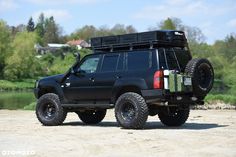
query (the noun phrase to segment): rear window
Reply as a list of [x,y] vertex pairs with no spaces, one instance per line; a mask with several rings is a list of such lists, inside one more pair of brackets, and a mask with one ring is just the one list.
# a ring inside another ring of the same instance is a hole
[[151,65],[151,53],[146,51],[138,51],[134,52],[128,52],[127,62],[127,66],[128,70],[144,70],[148,69]]
[[186,66],[189,60],[191,60],[191,57],[187,51],[183,49],[179,48],[160,48],[159,50],[158,48],[159,58],[159,62],[160,68],[165,69],[173,70],[177,70],[183,72],[184,72]]
[[185,68],[187,64],[191,59],[193,57],[191,57],[189,52],[183,49],[177,48],[175,50],[174,48],[176,56],[181,69],[181,72],[184,72]]

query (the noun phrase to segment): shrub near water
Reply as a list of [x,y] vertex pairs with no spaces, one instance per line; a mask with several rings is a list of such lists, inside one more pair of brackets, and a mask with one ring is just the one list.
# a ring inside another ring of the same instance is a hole
[[27,89],[32,89],[34,88],[34,84],[35,80],[31,79],[33,80],[14,81],[2,80],[0,80],[0,90],[12,90]]

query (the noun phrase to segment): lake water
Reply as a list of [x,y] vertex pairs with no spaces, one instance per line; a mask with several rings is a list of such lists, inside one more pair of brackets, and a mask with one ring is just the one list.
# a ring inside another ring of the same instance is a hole
[[0,109],[8,109],[12,110],[19,109],[23,109],[23,108],[36,100],[34,96],[33,91],[32,92],[20,91],[9,91],[7,92],[0,92]]

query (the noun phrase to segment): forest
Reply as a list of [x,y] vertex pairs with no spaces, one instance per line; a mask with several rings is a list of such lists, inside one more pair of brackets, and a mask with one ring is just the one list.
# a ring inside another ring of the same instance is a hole
[[[48,53],[39,58],[37,56],[34,46],[36,43],[45,46],[49,43],[65,43],[70,40],[76,40],[81,39],[88,42],[91,37],[110,35],[115,35],[138,32],[134,26],[130,25],[117,24],[110,28],[106,25],[98,27],[87,25],[77,29],[72,34],[66,35],[63,33],[63,29],[55,20],[53,16],[48,18],[41,14],[35,22],[31,16],[27,24],[21,24],[17,26],[10,26],[2,19],[0,19],[0,89],[4,90],[32,88],[35,80],[45,76],[67,72],[68,69],[75,61],[74,53],[78,51],[74,46],[68,49],[63,48],[55,55]],[[215,75],[214,87],[210,95],[205,99],[210,100],[218,100],[236,105],[236,34],[234,33],[228,34],[224,39],[218,40],[211,44],[206,43],[206,37],[199,28],[192,26],[185,25],[179,18],[167,18],[153,26],[146,29],[148,30],[180,30],[184,31],[187,37],[192,55],[199,58],[207,58],[213,64]],[[83,49],[79,51],[82,57],[92,52],[88,49]],[[64,53],[65,50],[68,53]]]

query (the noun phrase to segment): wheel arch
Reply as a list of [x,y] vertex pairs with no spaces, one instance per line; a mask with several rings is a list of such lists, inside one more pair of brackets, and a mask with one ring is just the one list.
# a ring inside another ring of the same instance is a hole
[[49,93],[53,93],[59,96],[60,100],[63,100],[64,99],[64,95],[62,90],[59,84],[55,82],[48,82],[46,83],[42,86],[39,88],[38,97],[39,98],[43,95]]

